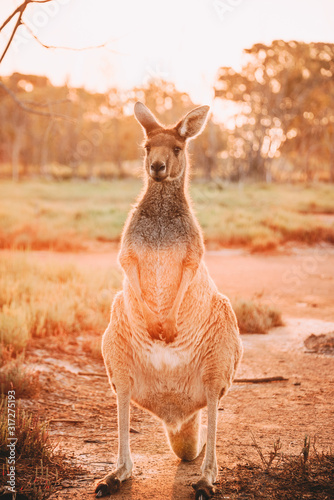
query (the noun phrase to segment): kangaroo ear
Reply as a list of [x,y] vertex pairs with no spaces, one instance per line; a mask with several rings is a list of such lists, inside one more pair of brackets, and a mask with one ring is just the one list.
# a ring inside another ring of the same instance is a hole
[[154,116],[146,106],[142,103],[138,101],[138,102],[135,103],[134,109],[134,113],[137,120],[145,130],[147,135],[154,130],[158,128],[162,128]]
[[200,106],[191,111],[177,124],[175,128],[178,132],[181,137],[188,138],[194,137],[200,134],[205,126],[210,108],[209,106]]

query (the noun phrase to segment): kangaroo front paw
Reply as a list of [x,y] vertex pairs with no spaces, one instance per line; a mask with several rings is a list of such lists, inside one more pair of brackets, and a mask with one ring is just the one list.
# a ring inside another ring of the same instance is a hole
[[119,490],[121,482],[119,478],[117,477],[115,473],[109,475],[102,479],[100,483],[97,485],[95,490],[96,498],[100,498],[104,496],[111,495],[109,494],[115,493]]
[[152,339],[157,340],[161,339],[162,330],[162,326],[161,323],[156,315],[147,307],[144,312],[144,316],[148,333]]
[[175,318],[172,318],[168,317],[163,321],[162,326],[162,336],[167,343],[173,342],[177,335],[177,327]]
[[212,484],[210,484],[207,480],[202,478],[196,483],[192,485],[195,490],[195,500],[206,500],[210,498],[214,495],[215,491],[215,490]]
[[147,330],[151,338],[155,340],[159,340],[161,339],[162,331],[161,323],[159,322],[152,323],[154,322],[152,322],[147,324]]

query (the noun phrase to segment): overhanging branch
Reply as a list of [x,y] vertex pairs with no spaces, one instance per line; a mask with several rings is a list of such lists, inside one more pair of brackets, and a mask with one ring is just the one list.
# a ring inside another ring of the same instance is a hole
[[17,97],[15,93],[0,81],[0,88],[2,88],[13,100],[21,109],[27,112],[51,118],[57,118],[65,120],[76,124],[76,120],[66,115],[59,113],[49,112],[38,110],[32,107],[28,106]]
[[17,30],[20,25],[23,24],[22,17],[25,10],[28,5],[32,3],[47,3],[53,0],[25,0],[22,4],[15,9],[12,14],[9,15],[0,28],[0,33],[4,29],[7,24],[14,18],[16,14],[20,14],[19,15],[12,32],[8,42],[1,56],[0,61],[0,65],[4,58],[11,44]]

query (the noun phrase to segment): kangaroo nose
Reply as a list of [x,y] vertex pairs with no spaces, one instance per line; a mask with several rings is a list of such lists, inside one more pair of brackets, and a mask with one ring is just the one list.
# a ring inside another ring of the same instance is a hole
[[155,174],[159,173],[163,173],[166,169],[166,167],[165,163],[161,162],[155,162],[151,164],[150,168],[151,172]]

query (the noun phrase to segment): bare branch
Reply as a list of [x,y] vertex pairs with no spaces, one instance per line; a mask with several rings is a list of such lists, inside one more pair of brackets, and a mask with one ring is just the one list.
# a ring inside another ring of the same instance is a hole
[[[77,51],[92,50],[92,49],[107,48],[107,47],[111,40],[110,39],[104,43],[96,46],[94,46],[79,48],[56,46],[48,45],[42,42],[25,22],[22,18],[26,8],[30,4],[36,3],[38,4],[47,3],[54,0],[25,0],[22,4],[15,9],[12,14],[9,15],[0,28],[0,33],[8,23],[13,19],[16,14],[19,14],[19,16],[10,37],[8,42],[0,59],[0,65],[4,58],[11,44],[17,30],[20,25],[23,24],[35,40],[41,45],[45,48],[50,49],[56,49]],[[116,53],[118,52],[109,48],[107,49],[111,52]]]
[[71,102],[71,99],[67,98],[63,98],[65,99],[60,99],[52,101],[38,102],[30,100],[24,100],[25,104],[28,104],[32,106],[39,107],[48,107],[54,105]]
[[76,123],[76,120],[66,115],[58,113],[50,112],[46,112],[38,110],[32,107],[26,106],[26,104],[19,99],[17,97],[14,92],[5,85],[0,81],[0,88],[2,88],[13,100],[20,108],[27,112],[47,117],[52,118],[60,118],[73,123]]
[[47,3],[53,0],[25,0],[22,4],[15,9],[12,14],[9,15],[0,28],[0,33],[4,28],[13,18],[16,14],[19,14],[19,16],[13,30],[5,49],[1,57],[0,61],[0,65],[7,52],[13,39],[18,28],[21,24],[23,24],[22,20],[22,16],[27,6],[32,3]]
[[[95,46],[91,46],[78,48],[74,47],[58,46],[48,45],[41,41],[37,36],[26,23],[22,20],[21,24],[25,26],[35,40],[42,46],[47,49],[58,49],[62,50],[81,51],[91,50],[95,49],[106,48],[111,41],[111,39],[108,40],[102,44]],[[118,52],[111,49],[108,49],[114,53]]]
[[6,54],[13,39],[17,29],[20,25],[22,22],[22,16],[23,12],[20,12],[19,16],[13,30],[8,42],[2,55],[0,59],[0,65],[2,61]]
[[32,0],[26,0],[25,2],[15,9],[13,13],[6,19],[0,28],[0,33],[2,30],[11,20],[17,13],[21,13],[22,16],[22,14],[28,4]]

